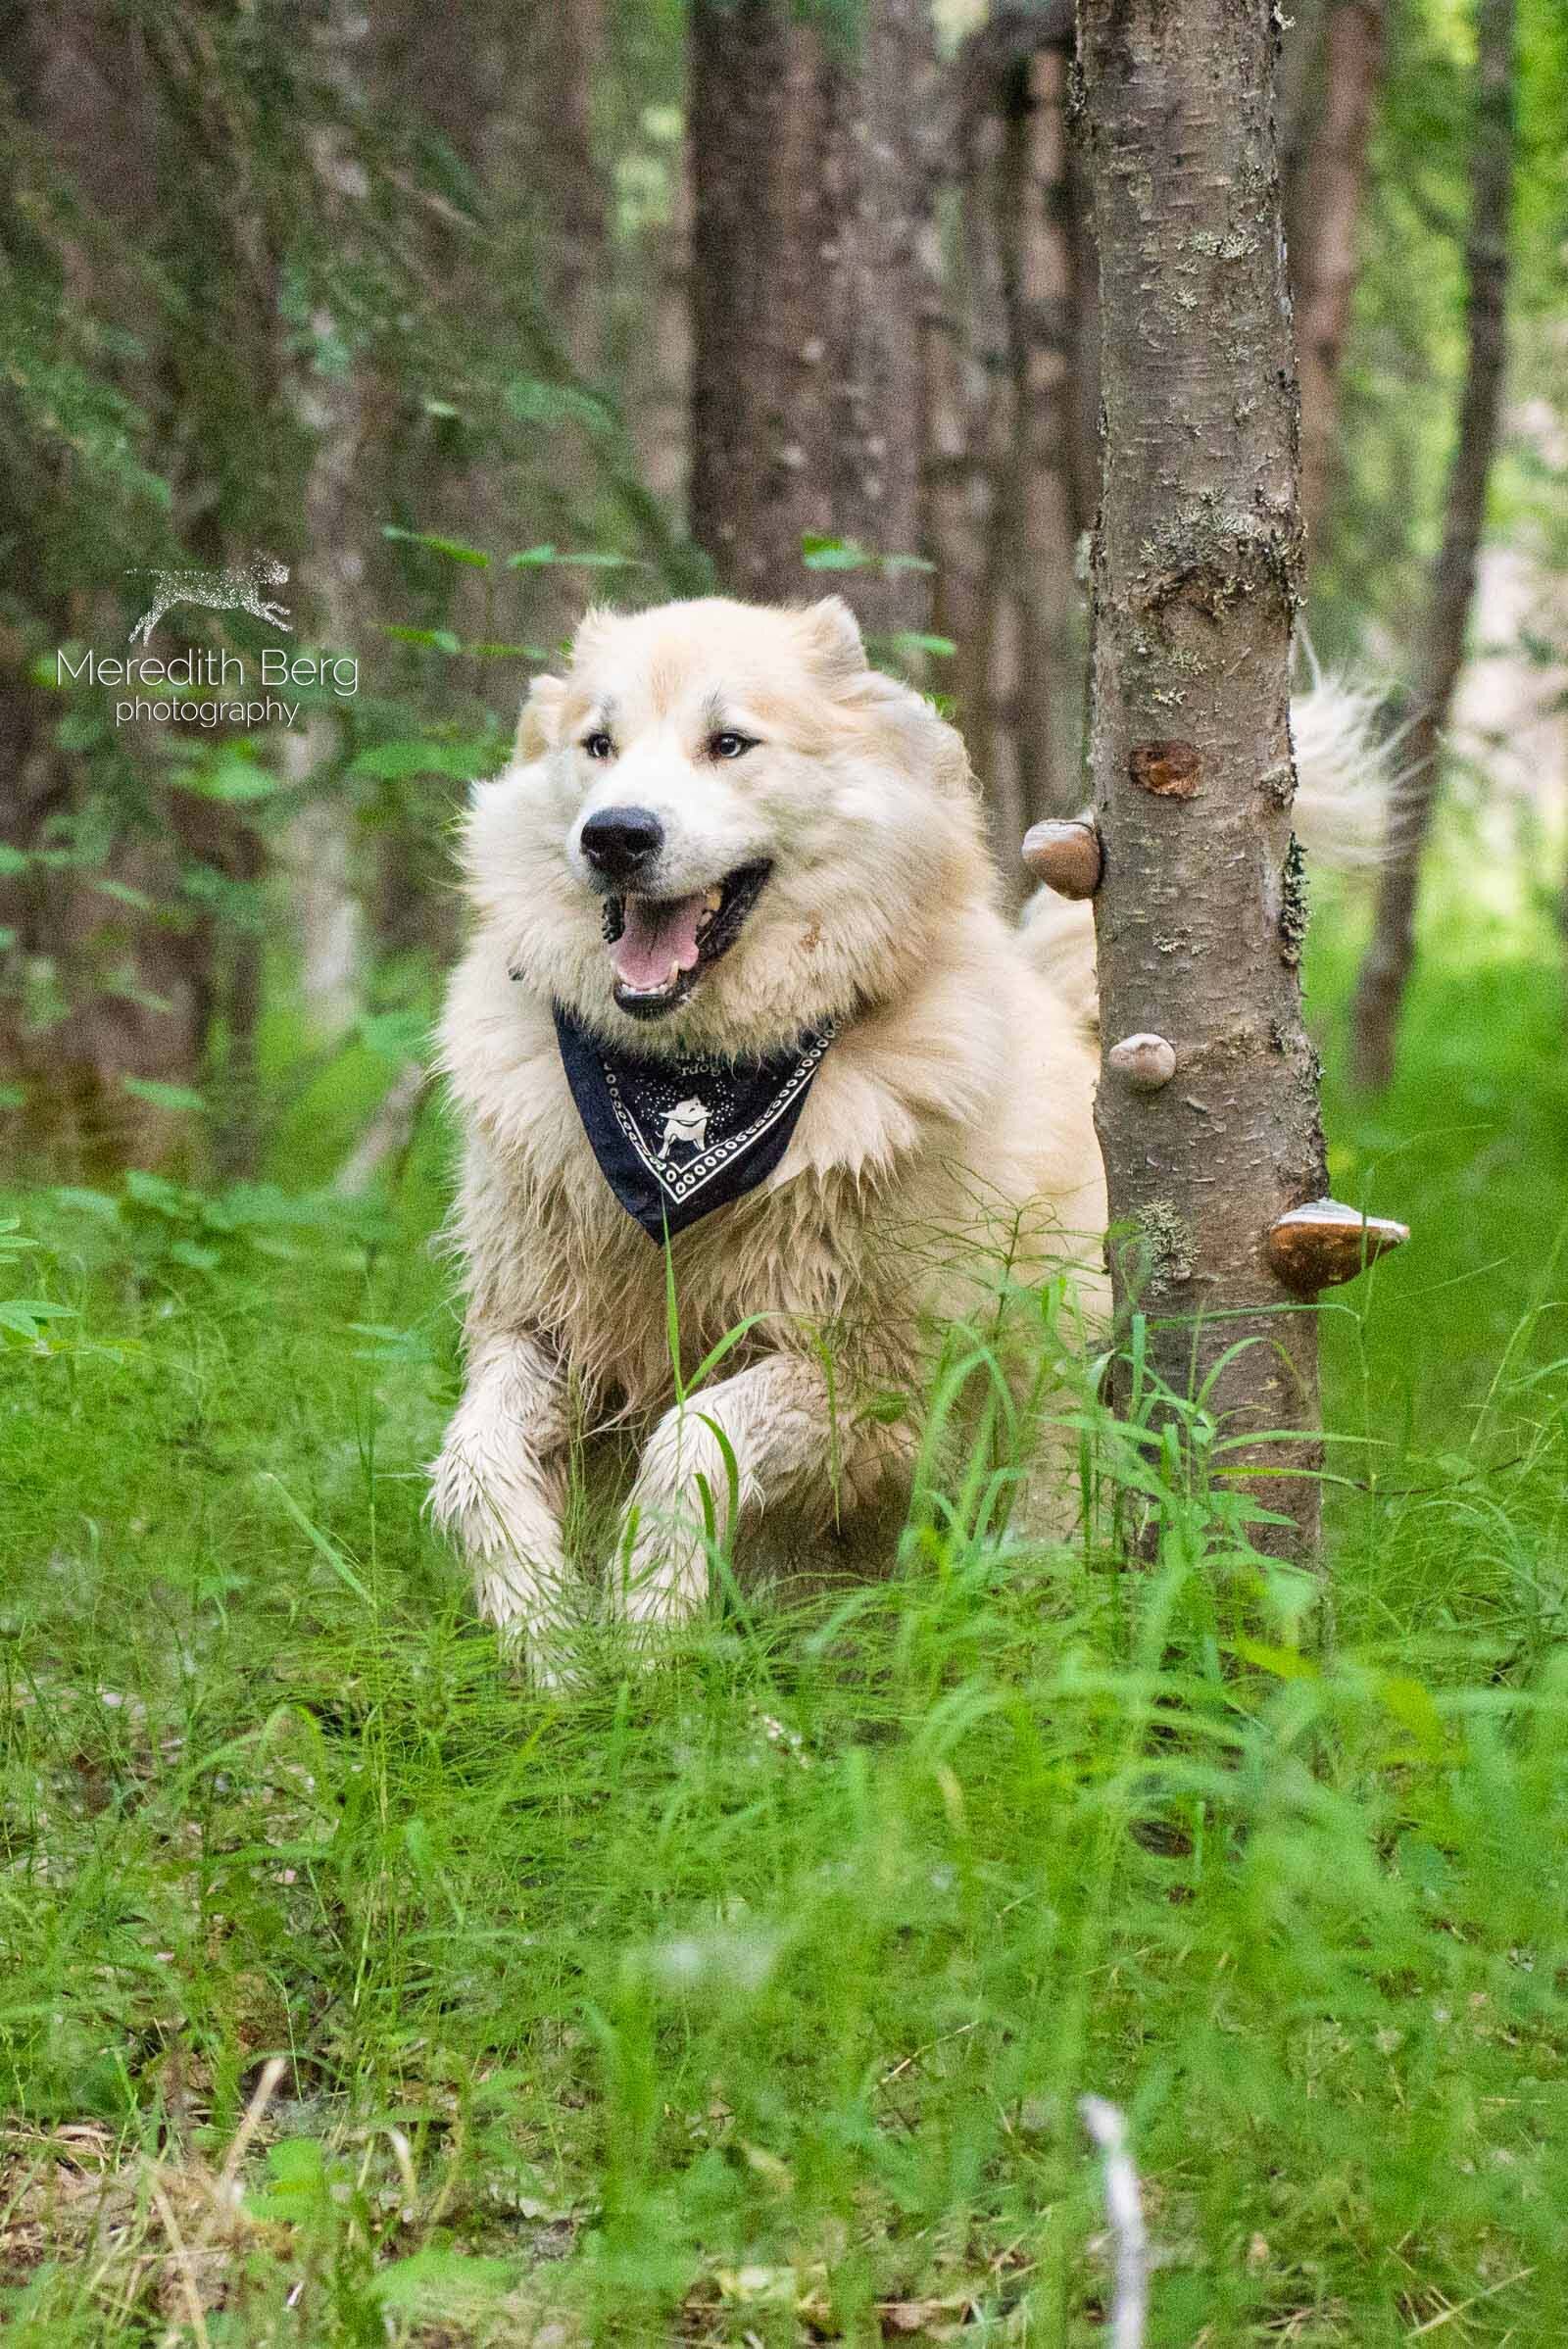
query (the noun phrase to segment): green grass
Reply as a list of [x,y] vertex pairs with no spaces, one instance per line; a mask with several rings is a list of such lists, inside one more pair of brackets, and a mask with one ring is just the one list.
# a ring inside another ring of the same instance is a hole
[[[1097,1550],[1004,1554],[955,1523],[891,1583],[798,1623],[732,1615],[653,1675],[602,1664],[569,1704],[518,1691],[419,1511],[458,1365],[446,1277],[422,1245],[440,1210],[445,1139],[431,1124],[386,1216],[314,1226],[266,1194],[212,1213],[157,1192],[116,1215],[33,1194],[13,1204],[47,1248],[25,1285],[76,1310],[47,1352],[15,1344],[0,1361],[7,1852],[0,1880],[0,2309],[18,2344],[651,2341],[1100,2340],[1109,2296],[1099,2176],[1074,2111],[1088,2089],[1127,2109],[1156,2248],[1151,2344],[1548,2344],[1568,2304],[1568,1844],[1563,1205],[1568,1196],[1568,1069],[1550,941],[1514,923],[1457,937],[1440,910],[1396,1089],[1373,1107],[1328,1090],[1337,1189],[1412,1222],[1415,1240],[1325,1314],[1334,1453],[1334,1639],[1292,1579],[1248,1570],[1215,1510],[1172,1497],[1159,1564],[1127,1574]],[[331,1077],[296,1109],[286,1172],[315,1181],[330,1162]],[[1315,969],[1328,1033],[1350,963],[1331,919]],[[270,2056],[285,2060],[253,2140],[235,2139]]]

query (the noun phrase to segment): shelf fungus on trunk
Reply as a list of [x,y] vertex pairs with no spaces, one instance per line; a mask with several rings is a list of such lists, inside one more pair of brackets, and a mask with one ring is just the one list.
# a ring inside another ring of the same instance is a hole
[[1279,1280],[1300,1297],[1308,1297],[1356,1277],[1366,1265],[1409,1239],[1409,1227],[1392,1219],[1370,1216],[1329,1198],[1316,1199],[1285,1213],[1268,1232],[1268,1256]]
[[1175,1074],[1177,1058],[1173,1046],[1164,1038],[1152,1033],[1141,1032],[1123,1038],[1107,1050],[1107,1065],[1137,1091],[1153,1092],[1166,1086]]
[[1053,820],[1036,823],[1024,836],[1021,851],[1023,861],[1039,879],[1061,896],[1073,900],[1092,899],[1100,887],[1103,870],[1102,847],[1098,827],[1086,820]]

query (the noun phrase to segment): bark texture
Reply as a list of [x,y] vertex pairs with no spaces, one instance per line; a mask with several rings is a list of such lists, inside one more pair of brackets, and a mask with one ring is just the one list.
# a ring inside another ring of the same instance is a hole
[[1023,68],[1018,105],[1009,123],[1012,236],[1007,247],[1005,271],[1013,392],[1015,475],[1011,488],[1018,610],[1017,734],[1025,822],[1062,815],[1081,803],[1086,675],[1075,570],[1077,540],[1085,518],[1076,512],[1071,458],[1075,294],[1068,171],[1066,100],[1069,53],[1065,43],[1039,48]]
[[952,71],[956,120],[942,143],[955,157],[960,231],[934,316],[928,542],[938,562],[935,627],[959,648],[947,681],[986,790],[994,852],[1003,874],[1015,874],[1018,842],[1028,826],[1082,805],[1087,659],[1076,547],[1092,515],[1099,469],[1093,421],[1095,358],[1083,331],[1092,315],[1093,253],[1067,122],[1073,25],[1070,0],[1049,0],[1042,6],[1001,8],[964,42]]
[[[1280,1311],[1291,1299],[1268,1258],[1270,1226],[1326,1188],[1315,1057],[1301,1024],[1298,959],[1304,911],[1290,811],[1296,782],[1288,717],[1288,668],[1301,550],[1297,482],[1297,403],[1272,113],[1270,13],[1247,0],[1080,0],[1079,46],[1102,280],[1102,498],[1094,563],[1092,771],[1106,872],[1096,905],[1104,1057],[1096,1115],[1108,1175],[1117,1305],[1149,1315],[1149,1363],[1181,1395],[1203,1389],[1226,1437],[1240,1440],[1227,1465],[1264,1476],[1319,1466],[1316,1331],[1311,1315]],[[1295,1520],[1269,1545],[1303,1559],[1315,1553],[1319,1488],[1309,1475],[1263,1483],[1264,1502]],[[1131,1083],[1113,1058],[1120,1041],[1145,1034],[1170,1042],[1175,1077],[1152,1092]]]
[[[925,0],[879,0],[855,34],[798,11],[789,0],[695,0],[692,16],[694,352],[691,525],[727,591],[758,600],[799,599],[821,587],[800,562],[803,535],[850,537],[880,556],[917,553],[921,518],[921,243],[932,196],[926,133],[935,64]],[[921,626],[930,600],[923,575],[908,570],[886,578],[866,569],[849,580],[861,620],[877,630]]]
[[1338,426],[1338,380],[1356,280],[1356,240],[1367,174],[1369,138],[1382,75],[1385,40],[1384,0],[1336,0],[1328,11],[1324,33],[1323,98],[1303,162],[1294,209],[1292,244],[1301,400],[1301,508],[1309,534],[1319,526],[1334,483]]
[[1467,367],[1455,448],[1446,489],[1443,542],[1433,575],[1431,601],[1412,677],[1416,714],[1407,739],[1408,781],[1398,795],[1379,889],[1373,935],[1359,977],[1353,1012],[1355,1069],[1362,1085],[1381,1088],[1393,1074],[1397,1026],[1415,951],[1415,921],[1421,860],[1439,782],[1443,743],[1462,660],[1491,467],[1496,437],[1505,355],[1510,216],[1514,166],[1514,0],[1478,0],[1477,117],[1473,138],[1471,215],[1467,250]]

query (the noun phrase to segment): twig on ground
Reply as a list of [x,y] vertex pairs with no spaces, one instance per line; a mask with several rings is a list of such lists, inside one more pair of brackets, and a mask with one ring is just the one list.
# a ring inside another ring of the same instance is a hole
[[239,2175],[247,2153],[287,2067],[284,2057],[273,2057],[267,2063],[231,2141],[212,2190],[212,2207],[197,2236],[198,2244],[205,2244],[219,2221],[231,2219],[237,2206]]
[[1117,2107],[1093,2094],[1080,2098],[1079,2111],[1086,2129],[1104,2157],[1104,2200],[1115,2251],[1115,2277],[1111,2326],[1112,2349],[1143,2349],[1149,2298],[1149,2251],[1137,2171],[1127,2147],[1125,2118]]
[[[189,2249],[184,2240],[171,2202],[156,2173],[150,2178],[151,2195],[158,2211],[176,2270],[186,2304],[188,2321],[200,2349],[211,2349],[201,2294]],[[162,2336],[167,2349],[179,2339],[177,2325]]]

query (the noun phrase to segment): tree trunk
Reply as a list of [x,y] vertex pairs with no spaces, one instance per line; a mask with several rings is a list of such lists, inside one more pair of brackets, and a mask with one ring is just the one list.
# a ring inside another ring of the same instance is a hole
[[[554,0],[550,7],[494,8],[488,0],[464,0],[460,10],[431,10],[415,0],[401,0],[405,99],[448,138],[475,175],[493,217],[518,224],[532,293],[572,374],[593,380],[604,358],[610,193],[596,156],[593,134],[594,89],[603,71],[606,34],[604,0]],[[517,304],[517,289],[473,284],[475,302]]]
[[1026,817],[1013,722],[1015,662],[1008,598],[1013,540],[1007,514],[1015,447],[1007,300],[997,225],[1003,210],[996,191],[1005,143],[1004,83],[1030,50],[997,49],[1003,28],[989,25],[970,37],[955,64],[955,127],[942,144],[956,157],[958,208],[951,266],[931,272],[940,289],[927,417],[929,500],[925,543],[937,565],[933,586],[933,626],[957,648],[949,678],[956,714],[983,788],[993,857],[1002,876],[1012,877]]
[[1384,0],[1334,0],[1325,24],[1324,99],[1301,171],[1292,247],[1301,397],[1301,507],[1308,533],[1319,529],[1334,483],[1338,436],[1337,394],[1340,366],[1355,288],[1357,233],[1367,173],[1369,138],[1384,60]]
[[[856,31],[800,15],[789,0],[694,0],[691,30],[694,226],[693,536],[711,558],[725,591],[760,600],[801,599],[819,585],[800,561],[805,534],[850,538],[877,557],[919,552],[922,356],[919,245],[931,199],[923,131],[935,66],[925,0],[877,0]],[[930,598],[920,572],[864,570],[849,582],[862,621],[880,631],[922,626]]]
[[1097,453],[1080,451],[1085,264],[1094,265],[1080,216],[1083,192],[1072,168],[1066,112],[1074,25],[1069,0],[1049,0],[1048,6],[1003,6],[965,41],[951,71],[955,122],[941,127],[941,149],[955,158],[959,230],[932,339],[927,543],[936,560],[935,627],[958,647],[947,682],[984,787],[993,848],[1003,876],[1017,874],[1017,844],[1030,823],[1082,804],[1087,656],[1075,553],[1094,507]]
[[[1302,1027],[1298,963],[1303,905],[1290,813],[1296,779],[1288,717],[1288,671],[1301,554],[1296,472],[1297,403],[1272,113],[1270,15],[1251,0],[1080,0],[1079,34],[1102,292],[1102,499],[1094,562],[1092,774],[1105,868],[1096,909],[1104,1055],[1096,1116],[1107,1171],[1117,1309],[1148,1315],[1148,1367],[1178,1395],[1202,1394],[1240,1471],[1292,1522],[1263,1536],[1268,1547],[1306,1560],[1316,1553],[1320,1450],[1316,1329],[1272,1267],[1268,1238],[1277,1218],[1326,1188],[1315,1057]],[[1175,1081],[1146,1090],[1116,1046],[1139,1034],[1174,1047]],[[1115,1394],[1130,1401],[1125,1354]]]
[[[575,383],[596,380],[606,361],[611,196],[594,150],[592,109],[607,37],[605,0],[558,0],[554,7],[502,7],[480,0],[433,10],[421,0],[385,0],[370,13],[366,77],[373,110],[401,128],[415,158],[434,138],[457,158],[469,186],[465,206],[432,205],[416,220],[410,250],[423,297],[451,339],[455,402],[465,410],[471,353],[509,353],[508,370]],[[581,424],[559,420],[521,457],[503,461],[469,418],[438,423],[411,391],[409,370],[395,335],[383,365],[365,370],[363,446],[372,454],[376,521],[437,532],[499,554],[549,540],[567,548],[592,537],[599,464]],[[549,565],[518,574],[436,564],[410,549],[386,547],[378,528],[370,533],[368,583],[378,619],[449,629],[472,644],[497,637],[490,600],[500,588],[510,624],[499,633],[548,645],[567,634],[580,615],[582,577]],[[444,837],[451,796],[416,784],[391,790],[374,822],[366,914],[374,956],[382,961],[410,955],[442,967],[454,954],[460,918]],[[445,701],[442,713],[473,721],[475,702],[512,689],[508,671],[468,662],[433,681],[422,656],[402,667],[381,659],[409,699]]]
[[[89,863],[71,847],[92,799],[92,778],[83,756],[57,743],[60,700],[30,673],[38,647],[8,626],[0,636],[0,843],[29,861],[13,877],[0,878],[0,923],[11,940],[0,959],[0,1079],[20,1080],[25,1107],[0,1116],[8,1135],[56,1170],[95,1179],[127,1162],[154,1162],[175,1150],[190,1121],[126,1089],[126,1080],[188,1086],[199,1069],[205,1034],[206,980],[194,949],[195,922],[177,913],[175,863],[159,825],[114,805],[113,838]],[[59,268],[63,313],[97,319],[122,338],[115,368],[117,385],[141,404],[150,396],[151,368],[130,340],[147,335],[148,293],[140,263],[146,223],[156,211],[157,113],[142,27],[117,27],[101,8],[66,5],[13,10],[0,33],[0,69],[22,136],[9,141],[4,186],[8,272],[15,237],[35,269],[48,252]],[[59,548],[71,520],[69,464],[54,453],[14,468],[0,487],[0,530],[11,551],[7,569],[54,647],[74,639],[117,650],[124,627],[118,577],[61,575]]]
[[643,289],[642,330],[626,359],[626,404],[641,472],[649,492],[678,514],[686,504],[690,451],[692,346],[692,133],[688,122],[673,159],[668,216],[653,233],[649,281]]
[[1284,21],[1283,36],[1275,77],[1275,108],[1278,130],[1278,155],[1288,244],[1293,253],[1297,244],[1298,194],[1305,172],[1306,157],[1314,122],[1322,112],[1323,34],[1326,12],[1338,0],[1295,0]]
[[1398,795],[1381,875],[1372,940],[1360,972],[1353,1011],[1355,1071],[1361,1085],[1382,1088],[1392,1076],[1400,1010],[1415,953],[1414,929],[1421,858],[1438,786],[1444,736],[1462,661],[1492,460],[1496,436],[1506,342],[1506,301],[1515,135],[1513,84],[1514,0],[1478,0],[1478,83],[1467,262],[1467,371],[1446,502],[1444,537],[1434,571],[1431,602],[1412,677],[1416,715],[1407,739],[1408,779]]
[[1070,229],[1066,105],[1069,49],[1065,43],[1037,49],[1024,65],[1009,127],[1005,181],[1012,233],[1004,249],[1012,367],[1014,474],[1009,486],[1017,602],[1017,740],[1025,824],[1068,813],[1082,804],[1086,672],[1075,565],[1080,519],[1074,509],[1071,450],[1075,286]]
[[[253,92],[236,113],[227,39],[234,23],[220,11],[202,18],[170,11],[153,20],[148,38],[162,125],[158,205],[143,231],[180,309],[160,352],[156,429],[172,494],[173,522],[180,544],[217,569],[262,548],[296,563],[309,453],[305,428],[287,395],[282,296],[286,228],[262,166],[270,127]],[[170,798],[170,824],[187,858],[202,872],[210,909],[186,933],[190,981],[203,1006],[203,1074],[212,1109],[211,1146],[216,1171],[229,1178],[254,1174],[262,1143],[257,1058],[266,924],[263,892],[270,858],[265,835],[239,807],[176,789]],[[167,624],[175,646],[205,642],[183,610]],[[236,727],[198,728],[175,721],[173,735],[209,746]]]
[[[318,1039],[335,1039],[350,1026],[360,1006],[363,924],[352,873],[352,814],[346,792],[327,789],[329,770],[343,746],[344,720],[336,711],[317,707],[280,743],[282,768],[301,797],[284,836],[279,858],[297,915],[301,951],[300,990],[309,1028]],[[357,366],[314,369],[301,361],[293,367],[292,396],[312,452],[304,498],[306,550],[297,574],[297,590],[317,639],[335,654],[359,643],[374,505],[377,450],[366,445],[363,370]],[[317,180],[316,204],[342,256],[360,260],[369,181],[341,122],[329,116],[313,127],[307,144]],[[313,31],[322,76],[349,120],[363,109],[368,19],[348,0],[332,0]],[[311,322],[318,346],[328,350],[339,340],[338,321],[324,309]]]

